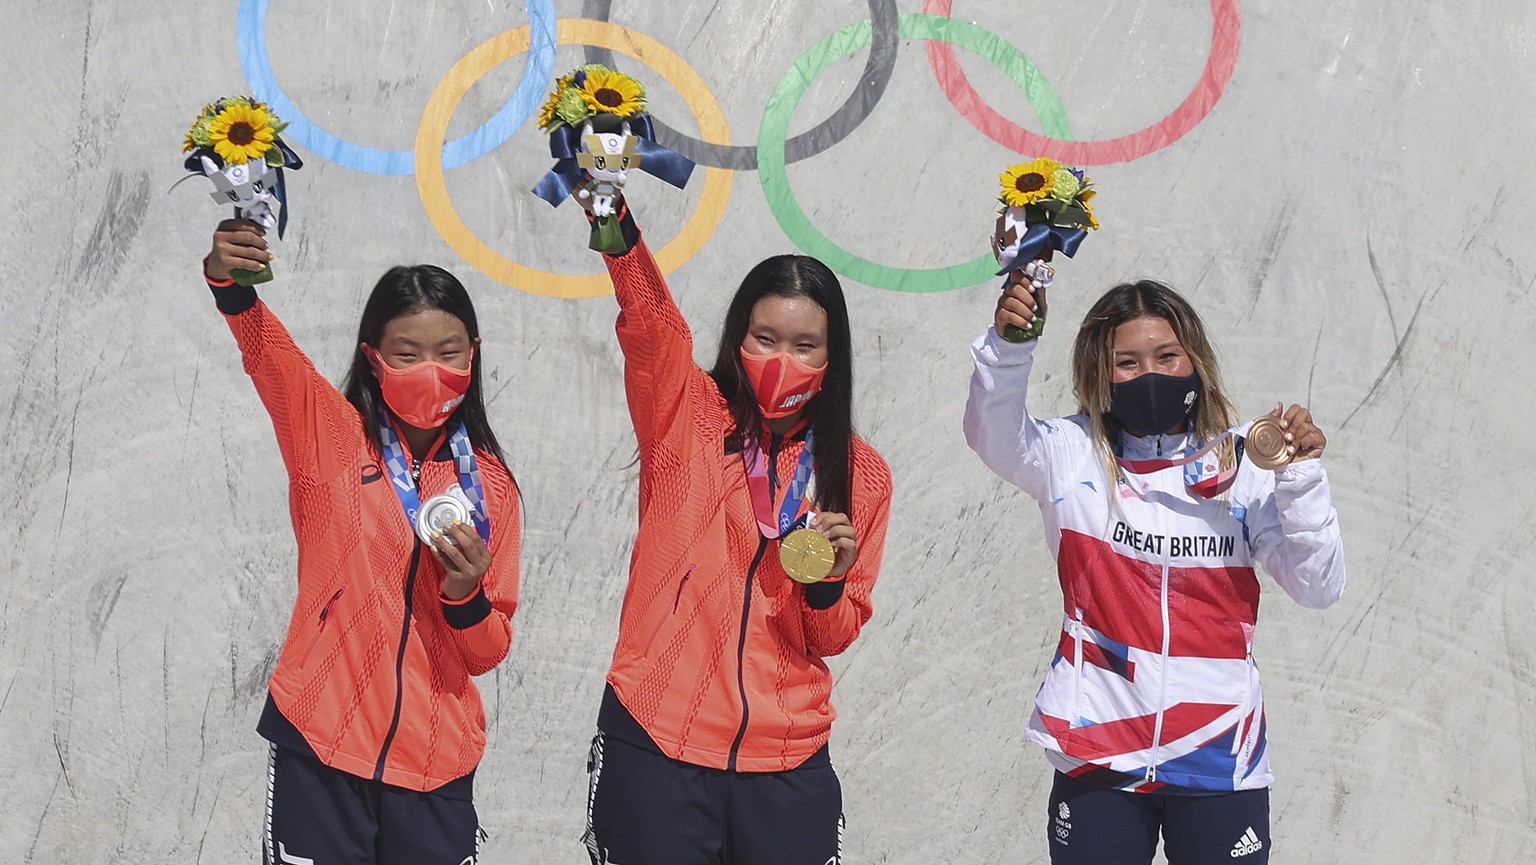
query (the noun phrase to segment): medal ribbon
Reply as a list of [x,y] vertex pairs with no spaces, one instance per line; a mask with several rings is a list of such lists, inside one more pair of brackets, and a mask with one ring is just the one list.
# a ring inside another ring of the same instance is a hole
[[[480,474],[465,425],[460,421],[449,436],[449,444],[453,454],[459,477],[459,484],[470,504],[470,513],[477,532],[488,546],[490,541],[490,524],[485,513],[484,492]],[[380,416],[380,432],[384,447],[384,459],[389,472],[392,486],[401,503],[411,535],[416,535],[416,518],[421,506],[420,493],[410,474],[410,462],[395,430],[381,409]]]
[[814,496],[814,435],[807,431],[805,445],[789,483],[784,488],[778,502],[774,503],[769,483],[767,459],[755,437],[746,441],[742,451],[753,508],[762,536],[769,539],[780,538],[796,527],[810,510]]
[[[1117,456],[1116,462],[1127,473],[1141,475],[1179,466],[1189,466],[1185,472],[1185,484],[1192,494],[1204,498],[1214,498],[1228,489],[1235,479],[1243,453],[1244,438],[1238,435],[1235,428],[1227,430],[1199,449],[1188,453],[1185,457],[1168,459],[1129,460]],[[1235,439],[1236,458],[1230,468],[1218,472],[1202,480],[1196,463],[1229,437]]]

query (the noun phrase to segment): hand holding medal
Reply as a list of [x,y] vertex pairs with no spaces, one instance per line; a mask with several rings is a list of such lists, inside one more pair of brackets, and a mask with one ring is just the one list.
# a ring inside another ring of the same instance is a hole
[[1326,445],[1326,438],[1320,429],[1313,423],[1309,410],[1295,403],[1282,414],[1283,405],[1278,403],[1272,412],[1253,421],[1244,442],[1244,451],[1252,463],[1262,469],[1276,470],[1293,462],[1320,457]]
[[[459,520],[447,524],[430,536],[428,547],[445,572],[440,587],[441,595],[453,601],[460,601],[472,594],[491,565],[491,554],[488,547],[467,520]],[[432,503],[430,499],[423,508],[430,507]]]
[[[216,187],[211,196],[216,203],[235,205],[235,218],[253,223],[248,236],[228,236],[226,246],[232,257],[244,260],[228,274],[240,284],[248,286],[273,279],[262,229],[277,227],[280,238],[285,230],[288,213],[283,168],[302,168],[302,162],[278,135],[286,125],[264,103],[247,97],[227,97],[205,106],[184,137],[183,151],[189,153],[183,165],[193,175],[210,177]],[[236,226],[228,222],[220,225],[219,233],[236,232]],[[219,242],[217,234],[213,259],[218,257]],[[272,201],[279,205],[279,213],[274,215]],[[247,252],[258,253],[253,260]],[[208,275],[222,278],[221,272]]]
[[991,244],[1000,266],[999,275],[1008,275],[1004,283],[1005,296],[999,303],[997,319],[1002,321],[1005,310],[1027,321],[1027,328],[1010,322],[1001,325],[1000,334],[1011,342],[1025,342],[1039,337],[1044,327],[1045,311],[1042,292],[1051,284],[1054,272],[1049,263],[1055,250],[1072,258],[1088,231],[1100,227],[1089,204],[1096,194],[1092,181],[1080,170],[1067,167],[1052,159],[1037,159],[1030,163],[1012,166],[1000,176],[1002,209],[996,219]]
[[447,438],[459,480],[457,485],[423,502],[403,443],[384,407],[379,406],[378,426],[385,468],[408,525],[420,542],[426,545],[445,572],[440,589],[445,598],[456,601],[471,595],[491,564],[490,542],[491,530],[485,499],[485,490],[469,435],[462,418],[451,426]]
[[558,163],[534,188],[534,193],[556,207],[573,192],[594,218],[589,248],[605,253],[622,252],[625,248],[618,222],[623,191],[630,169],[641,169],[677,187],[685,186],[695,163],[656,143],[650,118],[644,111],[646,104],[645,89],[636,79],[598,64],[587,64],[558,79],[539,116],[539,127],[550,134],[550,151]]
[[844,576],[857,558],[856,532],[845,514],[812,510],[816,500],[814,467],[815,433],[807,433],[805,443],[792,474],[776,498],[768,474],[768,459],[754,439],[748,439],[741,453],[749,492],[759,530],[764,538],[778,541],[780,563],[785,573],[797,582],[809,584]]
[[780,541],[780,561],[787,575],[798,582],[808,584],[845,576],[857,559],[857,542],[856,533],[847,516],[840,513],[817,513],[809,516],[810,527],[795,529]]

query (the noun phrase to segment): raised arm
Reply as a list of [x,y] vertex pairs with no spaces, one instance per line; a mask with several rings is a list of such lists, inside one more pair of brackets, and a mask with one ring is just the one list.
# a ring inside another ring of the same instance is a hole
[[1044,279],[1032,281],[1025,271],[1014,271],[995,308],[993,325],[971,345],[974,368],[964,418],[964,430],[968,444],[993,472],[1038,499],[1046,494],[1045,446],[1040,423],[1029,414],[1027,406],[1028,386],[1037,341],[1011,342],[1000,336],[1010,325],[1027,331],[1046,310],[1046,287],[1049,283],[1048,267]]
[[243,364],[271,418],[289,477],[308,477],[322,482],[334,476],[341,467],[335,435],[362,435],[356,410],[331,383],[322,377],[269,308],[259,298],[254,288],[235,283],[230,274],[234,268],[258,270],[271,259],[261,227],[247,220],[226,220],[215,230],[211,252],[204,262],[204,277],[242,353]]
[[631,210],[621,201],[620,224],[626,246],[622,252],[604,255],[620,310],[616,326],[618,340],[625,359],[625,381],[627,400],[642,456],[649,457],[654,448],[665,445],[670,430],[681,429],[678,422],[688,410],[690,389],[705,383],[706,374],[694,362],[691,332],[635,222]]

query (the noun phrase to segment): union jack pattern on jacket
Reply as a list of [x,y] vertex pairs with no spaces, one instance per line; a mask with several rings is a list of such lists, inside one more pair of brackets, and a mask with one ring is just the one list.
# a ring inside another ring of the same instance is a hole
[[[1208,499],[1191,494],[1185,484],[1217,472],[1214,452],[1187,466],[1125,477],[1112,486],[1086,416],[1039,420],[1026,411],[1027,384],[1036,343],[1010,344],[990,329],[971,346],[975,365],[965,417],[966,440],[992,470],[1038,500],[1063,594],[1064,622],[1058,648],[1038,694],[1025,738],[1047,748],[1053,764],[1066,773],[1142,792],[1225,791],[1268,787],[1273,780],[1268,761],[1263,697],[1251,649],[1261,590],[1253,568],[1259,563],[1302,606],[1323,608],[1338,600],[1346,581],[1342,545],[1326,476],[1319,460],[1302,461],[1271,472],[1244,461],[1226,494]],[[1183,435],[1124,437],[1122,456],[1130,461],[1192,453],[1195,443]]]

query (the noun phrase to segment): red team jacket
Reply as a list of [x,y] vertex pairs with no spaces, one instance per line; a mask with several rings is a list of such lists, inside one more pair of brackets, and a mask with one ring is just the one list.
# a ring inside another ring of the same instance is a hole
[[[833,681],[823,658],[846,650],[871,614],[870,596],[881,561],[892,492],[891,472],[876,451],[858,437],[852,441],[852,522],[858,535],[859,559],[846,576],[843,594],[829,609],[814,610],[805,601],[805,587],[786,576],[779,562],[776,543],[760,536],[750,500],[742,457],[724,445],[735,421],[714,381],[694,362],[692,337],[647,246],[642,241],[622,256],[605,256],[621,308],[616,332],[626,359],[625,385],[640,454],[639,525],[613,660],[607,679],[623,705],[667,756],[692,764],[747,772],[782,771],[796,767],[826,744],[835,712],[829,697]],[[773,456],[777,478],[789,478],[804,446],[793,435],[774,441],[764,433],[763,452]]]
[[[493,455],[476,451],[491,525],[492,564],[477,593],[456,604],[440,597],[443,569],[410,529],[381,457],[366,435],[355,407],[317,372],[267,306],[260,301],[233,315],[220,299],[248,372],[273,423],[290,481],[290,508],[298,549],[297,596],[286,637],[268,688],[276,706],[326,765],[353,775],[420,791],[432,790],[475,770],[484,752],[486,719],[473,677],[490,671],[507,656],[512,635],[511,617],[517,605],[521,527],[518,493],[509,471]],[[459,482],[447,445],[419,465],[421,499],[425,500]],[[241,291],[213,283],[220,293]]]

